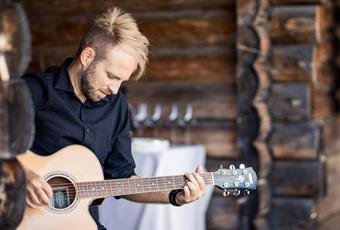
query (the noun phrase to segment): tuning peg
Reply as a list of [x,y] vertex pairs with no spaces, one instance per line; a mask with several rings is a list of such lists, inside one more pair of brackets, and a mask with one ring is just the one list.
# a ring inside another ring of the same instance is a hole
[[230,195],[230,191],[228,190],[224,190],[223,195],[225,197],[229,196]]
[[239,189],[235,189],[233,193],[234,196],[239,196],[241,192]]
[[235,167],[232,163],[229,167],[229,169],[234,170],[235,170]]
[[223,169],[223,165],[221,163],[220,168],[221,169]]
[[244,169],[245,167],[245,165],[244,164],[240,164],[239,167],[240,169]]
[[249,190],[245,190],[244,193],[247,197],[248,196],[250,195],[250,191]]

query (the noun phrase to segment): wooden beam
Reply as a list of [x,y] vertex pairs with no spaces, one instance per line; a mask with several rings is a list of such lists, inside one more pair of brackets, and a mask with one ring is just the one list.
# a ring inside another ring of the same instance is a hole
[[[235,39],[235,13],[231,10],[192,10],[180,11],[144,12],[135,15],[141,32],[149,39],[153,49],[163,48],[215,46],[217,45],[224,46],[233,47]],[[82,35],[89,27],[95,16],[94,14],[90,16],[86,15],[61,15],[51,16],[47,14],[38,18],[34,14],[30,16],[31,27],[33,36],[33,45],[46,46],[68,46],[71,44],[78,44]]]
[[310,44],[319,43],[321,37],[320,33],[322,30],[320,23],[320,19],[317,20],[318,11],[320,11],[320,7],[314,6],[310,6],[283,6],[273,7],[270,14],[271,20],[270,19],[269,31],[273,44]]
[[321,0],[271,0],[271,3],[274,5],[305,5],[309,4],[313,5],[320,4]]
[[325,169],[323,163],[319,161],[274,161],[271,174],[269,177],[269,182],[272,189],[273,195],[288,196],[303,196],[314,197],[319,194],[323,194],[323,183],[325,183],[324,172]]
[[99,0],[95,1],[87,0],[74,0],[70,1],[58,0],[49,1],[39,0],[32,1],[28,0],[21,0],[26,9],[29,13],[37,16],[43,14],[74,14],[76,13],[85,15],[94,13],[98,13],[108,8],[113,6],[117,6],[125,9],[130,12],[134,12],[151,10],[160,9],[181,9],[185,8],[189,9],[195,7],[195,8],[206,7],[230,7],[234,6],[235,2],[234,0],[188,0],[170,0],[166,1],[152,0],[141,0],[137,1],[133,0],[118,0],[114,1],[108,0]]
[[271,92],[268,98],[268,102],[269,110],[272,116],[272,120],[289,121],[296,121],[310,119],[312,114],[311,109],[311,92],[310,85],[302,83],[275,83],[271,88]]
[[165,113],[169,113],[170,106],[174,103],[176,103],[180,106],[184,106],[189,103],[192,103],[194,112],[194,117],[200,119],[198,118],[231,119],[236,119],[238,113],[237,111],[235,86],[230,84],[202,83],[195,83],[189,82],[185,83],[179,82],[139,82],[136,84],[127,85],[128,94],[127,92],[129,102],[136,107],[140,103],[147,102],[149,106],[153,106],[158,103],[162,104]]
[[312,122],[304,122],[302,123],[275,123],[273,126],[273,130],[269,142],[273,155],[276,160],[285,159],[285,160],[300,159],[311,159],[318,160],[318,151],[320,147],[320,134],[321,136],[320,127],[316,123]]
[[297,82],[301,81],[308,82],[312,82],[316,78],[315,73],[313,69],[314,60],[313,60],[315,49],[312,45],[290,45],[288,46],[282,45],[273,47],[272,55],[269,61],[271,74],[274,81],[286,82],[292,81]]
[[276,198],[272,200],[271,209],[269,213],[269,229],[297,229],[295,228],[304,229],[317,229],[317,218],[316,207],[315,203],[313,199],[305,198]]

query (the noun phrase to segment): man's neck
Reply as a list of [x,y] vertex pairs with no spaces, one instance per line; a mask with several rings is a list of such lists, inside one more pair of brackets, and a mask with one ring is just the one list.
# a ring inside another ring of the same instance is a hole
[[78,99],[83,103],[86,101],[86,97],[85,96],[82,92],[80,86],[80,79],[81,65],[75,60],[74,59],[67,69],[70,77],[71,83],[73,87],[75,93]]

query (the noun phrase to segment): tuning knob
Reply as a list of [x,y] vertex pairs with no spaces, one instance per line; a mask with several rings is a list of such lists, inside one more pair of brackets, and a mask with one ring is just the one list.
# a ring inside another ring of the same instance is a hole
[[244,193],[247,197],[248,196],[250,195],[250,191],[249,190],[245,190]]
[[239,196],[241,192],[239,189],[235,189],[233,193],[234,196]]
[[235,170],[235,167],[232,163],[229,167],[229,169],[234,170]]
[[239,167],[241,169],[245,169],[245,165],[244,164],[240,164]]
[[225,197],[229,196],[230,195],[230,191],[228,190],[224,190],[223,195]]
[[221,169],[223,169],[223,165],[221,163],[220,168]]

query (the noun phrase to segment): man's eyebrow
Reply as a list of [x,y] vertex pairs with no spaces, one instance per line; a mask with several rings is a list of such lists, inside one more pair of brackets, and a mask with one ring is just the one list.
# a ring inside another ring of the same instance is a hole
[[122,79],[109,71],[106,71],[109,76],[112,77],[120,79]]

